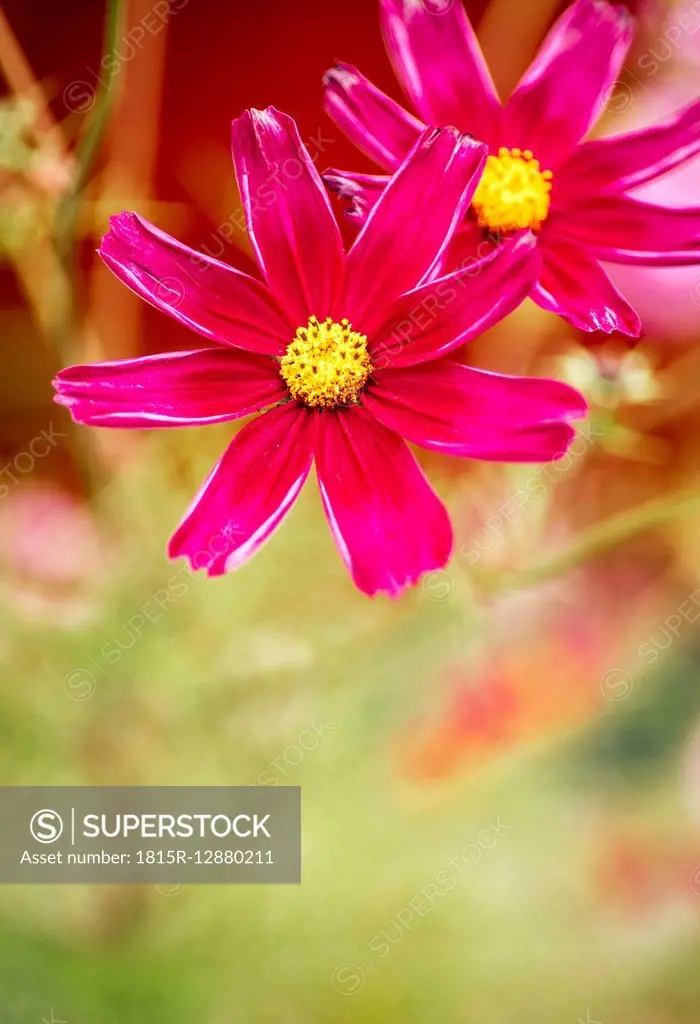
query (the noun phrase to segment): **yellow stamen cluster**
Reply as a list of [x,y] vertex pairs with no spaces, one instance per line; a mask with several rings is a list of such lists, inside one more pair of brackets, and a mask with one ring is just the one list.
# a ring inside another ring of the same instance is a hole
[[338,322],[329,318],[320,324],[316,317],[310,317],[307,327],[299,327],[280,364],[280,372],[293,398],[311,407],[329,408],[339,405],[355,402],[372,369],[365,336],[354,331],[346,318]]
[[501,147],[497,155],[489,156],[480,182],[472,200],[472,209],[480,225],[494,233],[506,233],[527,228],[538,230],[548,215],[553,176],[551,171],[542,171],[538,160],[534,159],[532,151]]

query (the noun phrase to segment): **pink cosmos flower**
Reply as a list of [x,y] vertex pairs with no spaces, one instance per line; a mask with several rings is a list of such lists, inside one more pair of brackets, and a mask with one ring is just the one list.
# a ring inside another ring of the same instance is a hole
[[110,269],[139,295],[214,343],[215,347],[66,369],[56,379],[57,398],[81,424],[117,427],[177,427],[231,420],[267,409],[238,432],[194,500],[170,542],[169,552],[216,576],[237,567],[271,534],[295,501],[314,461],[324,507],[336,544],[358,588],[370,595],[383,591],[395,596],[424,573],[446,564],[453,537],[447,512],[428,484],[403,438],[430,449],[476,458],[541,462],[563,455],[574,433],[567,420],[585,413],[585,403],[577,391],[555,381],[511,378],[464,367],[444,357],[516,307],[533,284],[532,238],[520,238],[471,268],[439,278],[430,277],[470,203],[485,159],[485,147],[451,129],[424,132],[391,181],[347,254],[325,190],[291,118],[272,109],[246,112],[233,123],[234,162],[248,226],[262,281],[188,248],[130,212],[115,217],[99,251]]
[[[426,124],[455,125],[487,143],[490,153],[486,168],[450,254],[457,264],[496,240],[527,227],[536,232],[542,268],[530,295],[540,306],[559,314],[577,328],[639,336],[641,323],[635,311],[614,286],[599,261],[650,266],[678,266],[700,263],[700,208],[671,209],[641,201],[628,193],[700,151],[700,102],[692,104],[663,125],[614,137],[581,142],[601,114],[622,67],[634,32],[631,17],[623,7],[598,0],[576,0],[553,26],[534,61],[505,105],[498,97],[471,26],[459,0],[434,9],[422,0],[380,0],[381,23],[395,71],[422,120],[407,112],[349,65],[341,64],[326,74],[326,110],[352,141],[385,170],[393,173]],[[331,170],[326,175],[327,184],[352,201],[352,214],[361,221],[381,193],[386,177]]]

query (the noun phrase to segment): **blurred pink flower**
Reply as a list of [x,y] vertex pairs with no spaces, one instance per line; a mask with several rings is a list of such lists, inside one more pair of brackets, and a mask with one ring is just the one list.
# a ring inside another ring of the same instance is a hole
[[485,147],[451,129],[424,133],[403,163],[347,255],[320,178],[290,118],[272,109],[247,112],[233,123],[234,161],[250,234],[265,283],[191,250],[130,212],[114,218],[100,251],[112,272],[141,296],[215,343],[218,347],[63,370],[55,382],[57,398],[81,424],[118,427],[173,427],[227,421],[267,409],[236,436],[198,494],[170,542],[171,557],[186,555],[193,566],[216,576],[239,567],[265,541],[292,506],[315,461],[322,499],[334,539],[357,586],[369,595],[382,591],[395,595],[449,558],[453,536],[447,512],[428,484],[404,440],[463,457],[544,462],[564,454],[574,434],[567,420],[585,414],[585,402],[575,390],[554,381],[512,378],[470,369],[443,358],[516,307],[533,284],[533,239],[525,234],[483,260],[477,277],[472,267],[438,279],[430,278],[471,199],[485,159]]
[[68,624],[80,623],[90,616],[94,603],[94,586],[104,576],[106,553],[93,519],[84,505],[76,498],[56,487],[46,484],[14,488],[0,505],[0,560],[7,589],[14,606],[30,617],[48,618]]
[[[427,124],[453,124],[487,143],[490,154],[484,175],[450,251],[450,260],[462,265],[502,238],[527,228],[536,232],[543,263],[530,295],[541,307],[561,315],[578,329],[639,336],[641,323],[636,311],[615,287],[600,261],[638,266],[684,266],[700,264],[700,208],[692,205],[678,209],[641,201],[628,193],[688,159],[700,150],[700,103],[696,102],[662,125],[621,136],[581,142],[602,113],[612,93],[633,36],[633,22],[626,8],[599,0],[576,0],[553,26],[534,61],[505,105],[500,102],[471,25],[459,0],[437,11],[420,0],[380,0],[381,20],[387,47],[397,74],[421,119],[411,115],[349,65],[341,64],[326,74],[326,110],[353,141],[385,170],[392,172]],[[352,202],[351,214],[362,221],[380,196],[386,177],[333,170],[326,173],[326,183]]]

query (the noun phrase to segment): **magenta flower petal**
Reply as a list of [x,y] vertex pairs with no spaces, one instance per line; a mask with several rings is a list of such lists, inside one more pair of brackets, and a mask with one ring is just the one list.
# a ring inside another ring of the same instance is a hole
[[54,382],[57,403],[68,407],[74,420],[87,425],[126,428],[187,426],[231,420],[259,410],[284,398],[286,391],[274,360],[268,357],[221,348],[172,353],[84,366],[74,366],[59,372]]
[[516,308],[529,293],[536,280],[539,267],[536,241],[532,233],[526,232],[514,237],[492,251],[481,262],[469,257],[463,268],[404,294],[392,305],[384,322],[376,331],[370,350],[374,366],[380,368],[410,366],[443,356],[483,332]]
[[351,219],[359,223],[363,223],[378,200],[389,181],[389,177],[385,175],[374,175],[348,172],[331,168],[323,173],[322,178],[327,187],[351,204],[345,214]]
[[[346,286],[343,306],[344,314],[355,324],[361,324],[364,333],[370,333],[381,323],[390,302],[404,292],[416,287],[439,261],[460,222],[476,186],[487,155],[486,147],[452,129],[425,133],[394,176],[370,214],[347,257]],[[430,195],[430,203],[419,199]]]
[[433,11],[429,0],[380,0],[381,21],[388,51],[397,75],[422,118],[429,124],[438,126],[453,125],[490,145],[497,137],[501,114],[501,105],[475,35],[460,0],[438,1]]
[[500,143],[510,147],[517,146],[534,151],[544,167],[554,167],[579,142],[600,115],[623,65],[633,34],[632,18],[624,7],[601,0],[575,0],[554,25],[544,42],[535,60],[519,83],[504,110],[504,134]]
[[170,541],[169,553],[172,558],[186,556],[193,569],[206,568],[208,575],[215,576],[236,569],[254,554],[279,524],[296,499],[308,475],[312,460],[315,417],[295,403],[289,403],[269,411],[248,424],[238,433],[198,493]]
[[587,405],[577,391],[554,380],[510,377],[469,368],[446,360],[414,368],[378,372],[364,399],[365,406],[386,426],[418,445],[456,455],[503,461],[543,461],[564,455],[574,434],[566,421],[586,415]]
[[626,195],[602,195],[560,211],[553,215],[547,226],[547,238],[560,238],[572,245],[585,246],[600,259],[615,262],[663,266],[700,263],[700,208],[666,208],[643,202]]
[[556,241],[543,248],[543,261],[540,279],[532,295],[533,299],[543,308],[560,315],[579,330],[611,333],[616,330],[634,339],[641,333],[641,322],[634,309],[619,292],[595,257],[582,248]]
[[659,176],[700,153],[700,100],[685,108],[667,122],[637,131],[587,142],[579,147],[565,165],[553,196],[554,203],[559,204],[561,195],[564,203],[604,191],[619,192],[634,188]]
[[269,108],[265,111],[249,110],[234,121],[232,127],[234,163],[251,240],[267,283],[284,306],[295,327],[306,322],[311,314],[323,319],[332,314],[341,278],[343,254],[341,237],[328,197],[317,170],[300,138],[295,122],[287,115]]
[[475,221],[468,216],[462,223],[448,250],[446,264],[450,272],[472,266],[489,257],[504,241],[508,242],[508,236],[500,237],[488,234]]
[[474,422],[503,429],[526,428],[585,417],[588,411],[587,403],[579,392],[567,384],[551,379],[503,375],[463,365],[447,358],[426,365],[377,372],[369,391],[372,395],[397,402],[402,406],[415,412],[456,424]]
[[418,139],[426,126],[375,86],[354,67],[347,64],[338,64],[324,75],[324,108],[328,114],[353,143],[384,169],[395,170]]
[[134,213],[124,212],[110,219],[110,230],[102,240],[99,251],[104,262],[121,281],[147,301],[180,322],[215,342],[271,355],[283,354],[286,339],[293,329],[266,287],[247,275],[219,261],[189,248]]
[[316,466],[323,503],[332,533],[341,555],[359,589],[370,596],[382,591],[396,597],[426,572],[443,567],[451,554],[452,530],[446,510],[430,487],[416,461],[402,439],[375,421],[369,413],[359,408],[349,408],[321,418],[316,449]]

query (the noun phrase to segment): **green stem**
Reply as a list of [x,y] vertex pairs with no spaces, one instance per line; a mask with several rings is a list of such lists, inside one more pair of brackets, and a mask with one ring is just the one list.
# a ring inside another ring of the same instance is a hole
[[[113,105],[113,84],[119,69],[117,61],[104,61],[108,66],[98,86],[93,107],[85,130],[76,147],[74,175],[70,186],[57,210],[54,225],[54,244],[59,260],[65,269],[70,291],[65,305],[58,311],[52,333],[55,356],[58,366],[65,366],[74,361],[78,323],[77,231],[81,200],[98,154]],[[98,472],[92,456],[75,435],[75,428],[71,428],[71,443],[76,467],[85,487],[89,491],[97,489],[99,485]],[[123,0],[107,0],[103,46],[105,55],[112,54],[116,48],[122,23]]]
[[[107,126],[113,103],[113,83],[119,71],[119,63],[113,60],[106,62],[108,66],[99,82],[94,105],[90,114],[87,126],[76,148],[76,168],[72,183],[57,212],[55,228],[55,242],[60,258],[66,265],[69,272],[73,276],[78,217],[82,193],[88,181]],[[107,0],[103,47],[105,57],[115,51],[122,20],[123,0]]]
[[583,531],[568,548],[535,565],[515,573],[499,573],[489,589],[509,589],[546,581],[566,573],[613,548],[617,545],[650,529],[667,524],[700,508],[700,489],[694,488],[669,497],[655,499],[633,509],[615,515]]

